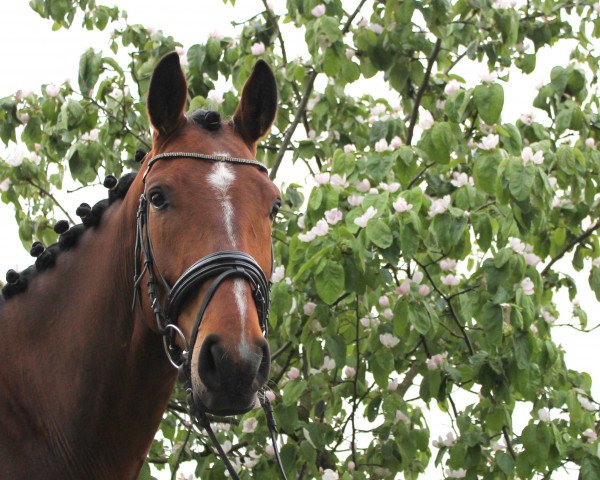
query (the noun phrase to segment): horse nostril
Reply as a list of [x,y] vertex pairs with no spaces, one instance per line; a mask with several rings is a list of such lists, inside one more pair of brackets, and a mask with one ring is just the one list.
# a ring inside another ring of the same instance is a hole
[[231,352],[227,354],[219,336],[211,333],[204,341],[199,354],[198,371],[200,379],[206,388],[213,391],[226,390],[235,391],[241,389],[247,391],[256,391],[264,385],[268,378],[270,367],[270,355],[268,343],[262,338],[254,342],[252,347],[241,348],[241,352]]
[[223,352],[220,343],[219,335],[211,334],[204,340],[199,357],[199,374],[202,382],[208,389],[218,389],[220,384],[219,373],[219,362],[223,356]]

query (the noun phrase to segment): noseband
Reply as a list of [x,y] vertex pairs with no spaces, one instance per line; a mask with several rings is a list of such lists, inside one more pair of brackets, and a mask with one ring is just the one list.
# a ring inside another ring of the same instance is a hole
[[[266,167],[255,160],[187,152],[169,152],[156,155],[149,160],[143,176],[144,190],[140,197],[137,215],[137,228],[135,249],[134,306],[140,295],[141,281],[145,273],[147,274],[147,290],[158,333],[162,335],[165,352],[170,362],[178,371],[187,393],[187,400],[191,413],[207,431],[233,480],[239,478],[213,432],[204,406],[193,393],[191,373],[192,352],[205,311],[218,288],[225,280],[232,277],[243,278],[250,284],[263,336],[267,337],[271,283],[254,258],[245,252],[232,250],[214,252],[198,260],[185,270],[172,286],[168,282],[156,266],[155,257],[148,224],[148,204],[146,190],[146,178],[154,164],[160,159],[190,158],[210,161],[254,165],[266,172]],[[177,321],[184,301],[190,292],[212,279],[197,315],[189,341],[177,325]],[[279,456],[276,439],[275,423],[269,401],[261,391],[258,396],[265,412],[282,478],[286,478]],[[157,294],[158,287],[157,274],[166,294],[164,307],[160,301]],[[181,349],[177,344],[178,338],[185,347]],[[273,252],[271,249],[272,269],[274,264]]]

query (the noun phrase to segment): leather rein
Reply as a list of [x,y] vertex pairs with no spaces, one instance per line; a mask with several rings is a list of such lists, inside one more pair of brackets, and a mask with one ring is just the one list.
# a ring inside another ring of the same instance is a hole
[[[144,190],[140,196],[137,214],[137,225],[135,251],[134,299],[132,309],[140,298],[141,283],[143,276],[147,273],[147,290],[158,333],[163,336],[163,344],[166,355],[171,364],[179,370],[179,377],[185,388],[190,415],[207,433],[233,480],[240,480],[238,475],[215,435],[210,424],[205,407],[193,392],[191,376],[192,352],[205,311],[218,288],[227,278],[234,277],[243,278],[250,284],[262,332],[266,338],[268,331],[268,323],[271,283],[254,258],[245,252],[231,250],[215,252],[201,258],[187,268],[172,286],[168,282],[157,267],[148,222],[148,204],[146,188],[146,178],[154,164],[161,159],[190,158],[220,162],[254,165],[267,173],[266,167],[256,160],[188,152],[168,152],[155,155],[149,159],[143,176]],[[212,281],[205,295],[195,321],[189,342],[177,324],[180,310],[184,300],[190,292],[208,280]],[[281,477],[287,480],[277,445],[277,432],[272,407],[263,390],[258,392],[259,401],[264,411]],[[165,305],[162,305],[157,295],[160,284],[166,294]],[[185,347],[181,349],[177,344],[178,338]],[[272,266],[274,261],[272,250]]]

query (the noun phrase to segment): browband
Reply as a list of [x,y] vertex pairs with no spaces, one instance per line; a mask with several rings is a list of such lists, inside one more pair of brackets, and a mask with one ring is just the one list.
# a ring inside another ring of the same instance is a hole
[[143,176],[144,182],[150,170],[156,161],[161,159],[182,158],[192,158],[220,162],[244,164],[252,165],[257,167],[268,174],[268,170],[266,166],[260,162],[254,159],[246,159],[221,155],[213,155],[191,152],[165,152],[153,156],[148,162],[146,170]]

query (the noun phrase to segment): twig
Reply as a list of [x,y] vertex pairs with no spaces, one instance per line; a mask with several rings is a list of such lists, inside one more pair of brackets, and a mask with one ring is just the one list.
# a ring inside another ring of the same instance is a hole
[[502,430],[502,431],[506,444],[508,450],[513,459],[516,459],[516,455],[513,448],[508,431],[507,427],[503,425]]
[[395,391],[401,396],[399,397],[404,398],[404,396],[413,383],[414,378],[417,376],[419,369],[419,362],[414,361],[407,371],[403,380]]
[[366,0],[361,0],[361,1],[355,10],[349,17],[347,21],[342,30],[343,35],[344,34],[348,32],[352,22],[359,12],[362,7],[366,2]]
[[580,235],[566,245],[561,251],[558,255],[551,259],[547,266],[542,270],[541,275],[544,276],[549,272],[550,268],[568,252],[572,248],[590,236],[592,233],[600,228],[600,222],[597,222],[586,230]]
[[65,214],[71,224],[76,223],[59,201],[55,198],[53,194],[48,191],[28,178],[25,181],[40,191],[40,193],[46,196],[51,199],[60,210]]
[[406,145],[410,145],[412,141],[414,130],[418,115],[418,110],[425,91],[428,85],[433,65],[434,64],[441,49],[442,40],[438,38],[435,44],[434,49],[428,61],[425,74],[422,82],[417,94],[411,115],[406,140]]
[[269,176],[271,180],[274,180],[288,146],[291,140],[291,138],[306,108],[309,98],[314,86],[314,82],[318,74],[317,70],[313,70],[308,80],[303,97],[298,107],[293,121],[288,128],[281,145],[278,151]]
[[474,355],[474,350],[465,328],[461,324],[455,311],[450,298],[443,293],[435,283],[433,279],[425,266],[416,260],[415,261],[424,272],[431,284],[434,289],[442,298],[446,303],[448,307],[452,317],[454,321],[462,333],[463,338],[466,344],[469,351],[470,355]]
[[291,341],[286,341],[281,347],[272,354],[271,355],[271,362],[272,362],[278,358],[292,343]]
[[193,425],[190,425],[185,438],[172,467],[171,480],[176,480],[176,475],[178,470],[182,455],[189,440],[191,433],[193,429]]
[[407,190],[411,188],[421,177],[429,168],[435,164],[435,162],[432,162],[427,164],[413,177],[407,186]]

